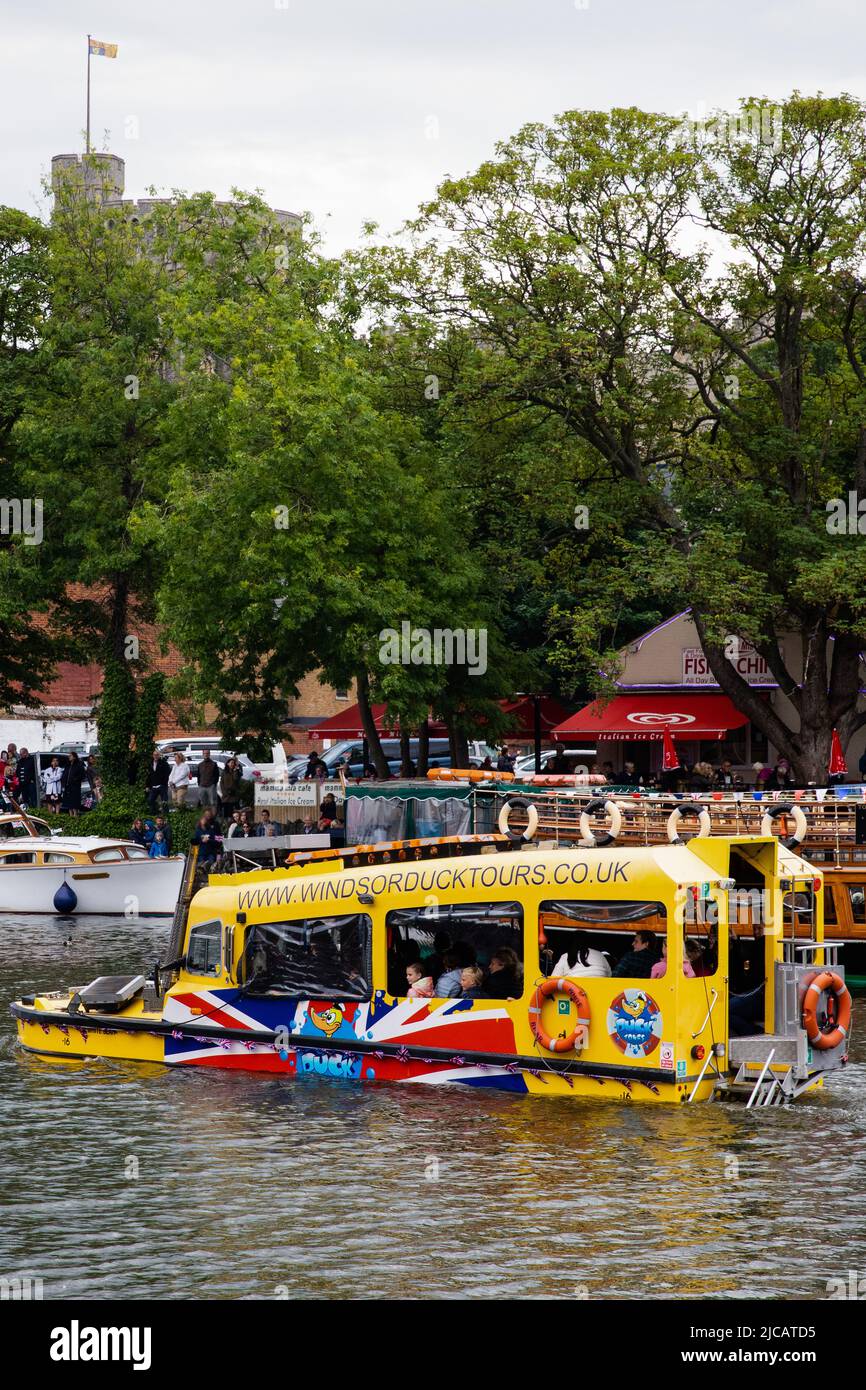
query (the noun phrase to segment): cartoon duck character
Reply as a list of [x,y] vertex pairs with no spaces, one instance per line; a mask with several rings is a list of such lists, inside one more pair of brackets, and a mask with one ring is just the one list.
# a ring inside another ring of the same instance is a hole
[[657,1041],[657,1021],[659,1013],[658,1006],[643,990],[627,990],[615,1000],[609,1012],[608,1021],[609,1032],[613,1040],[626,1055],[634,1057],[646,1056],[654,1047]]
[[310,1005],[309,1010],[309,1017],[314,1026],[321,1031],[329,1038],[337,1032],[344,1020],[344,1012],[340,1005],[328,1003],[320,1006]]

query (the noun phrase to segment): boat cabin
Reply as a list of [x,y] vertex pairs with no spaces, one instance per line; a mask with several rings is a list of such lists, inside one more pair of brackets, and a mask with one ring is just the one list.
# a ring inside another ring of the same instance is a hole
[[[742,1038],[774,1038],[780,1025],[790,1032],[792,989],[824,963],[822,876],[772,837],[711,837],[682,844],[500,853],[508,844],[441,846],[439,863],[416,848],[371,851],[368,865],[347,866],[343,855],[279,871],[213,876],[189,907],[180,978],[165,997],[165,1017],[177,1023],[199,1017],[216,995],[224,998],[260,1027],[286,1029],[286,1059],[320,1047],[356,1058],[360,1076],[389,1074],[396,1055],[430,1081],[446,1079],[557,1093],[596,1094],[601,1088],[621,1099],[633,1098],[633,1086],[662,1100],[704,1099],[732,1069]],[[797,1084],[812,1076],[804,1036],[783,1049],[786,1068],[798,1064]],[[424,979],[433,980],[433,993],[418,992]],[[760,1060],[769,1050],[763,1044],[751,1048]]]

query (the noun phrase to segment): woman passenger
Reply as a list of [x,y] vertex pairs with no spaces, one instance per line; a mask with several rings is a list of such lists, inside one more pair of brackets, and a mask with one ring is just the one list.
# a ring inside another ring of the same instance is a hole
[[[661,957],[652,967],[650,974],[650,978],[657,979],[665,977],[667,966],[667,945],[666,940],[662,940],[662,953]],[[695,972],[686,954],[684,954],[683,965],[683,972],[684,976],[691,978],[695,977]]]
[[522,973],[518,956],[512,948],[502,947],[493,953],[490,960],[487,984],[487,996],[491,998],[506,999],[516,999],[522,995]]
[[703,952],[700,946],[696,941],[689,939],[685,944],[685,955],[692,968],[693,975],[698,976],[707,975],[711,973],[706,964]]
[[611,976],[611,967],[609,961],[603,952],[586,946],[577,946],[565,951],[552,971],[553,977],[574,977],[583,976],[606,977]]

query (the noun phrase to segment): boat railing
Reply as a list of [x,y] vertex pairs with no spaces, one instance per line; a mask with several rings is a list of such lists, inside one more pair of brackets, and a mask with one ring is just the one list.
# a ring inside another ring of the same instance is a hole
[[180,957],[183,945],[188,908],[193,892],[198,861],[198,845],[191,845],[188,851],[170,933],[168,949],[168,960],[173,961]]
[[[852,798],[836,799],[781,793],[763,794],[759,802],[750,792],[739,795],[712,793],[679,794],[618,792],[614,790],[541,788],[512,783],[504,786],[474,788],[469,794],[476,804],[477,819],[481,821],[492,797],[498,807],[515,798],[531,799],[538,814],[537,837],[571,844],[583,840],[580,818],[589,800],[614,800],[623,818],[616,842],[625,845],[665,843],[668,839],[668,822],[671,814],[685,803],[693,803],[710,814],[711,834],[724,836],[761,835],[764,817],[786,803],[801,808],[808,826],[802,848],[805,855],[817,863],[866,864],[866,817],[863,802]],[[685,820],[676,832],[684,840],[692,833],[690,824]],[[858,805],[861,809],[863,842],[858,842]],[[773,831],[784,833],[778,821]],[[519,811],[514,814],[519,825]]]

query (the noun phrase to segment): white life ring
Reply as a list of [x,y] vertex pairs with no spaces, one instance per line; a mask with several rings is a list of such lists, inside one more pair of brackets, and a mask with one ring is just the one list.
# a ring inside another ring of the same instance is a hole
[[787,849],[795,849],[803,840],[807,832],[808,825],[805,814],[800,806],[794,803],[779,803],[765,813],[761,822],[761,835],[768,836],[773,834],[773,821],[781,817],[791,815],[794,820],[794,835],[782,838],[781,842]]
[[[504,803],[499,813],[498,824],[500,832],[514,842],[529,842],[534,838],[539,822],[539,816],[536,806],[522,797],[510,797]],[[528,823],[524,831],[514,831],[509,828],[509,819],[512,808],[525,810],[528,818]]]
[[[582,847],[605,847],[615,842],[619,835],[622,824],[622,813],[618,804],[611,799],[596,798],[589,802],[580,815],[579,821],[582,838],[580,842]],[[610,818],[610,830],[599,837],[594,833],[589,816],[602,810]]]
[[697,817],[699,824],[699,829],[695,838],[710,836],[712,827],[710,814],[707,809],[694,802],[684,802],[676,807],[671,813],[667,821],[667,834],[670,844],[683,844],[679,834],[679,825],[684,815],[691,814]]

